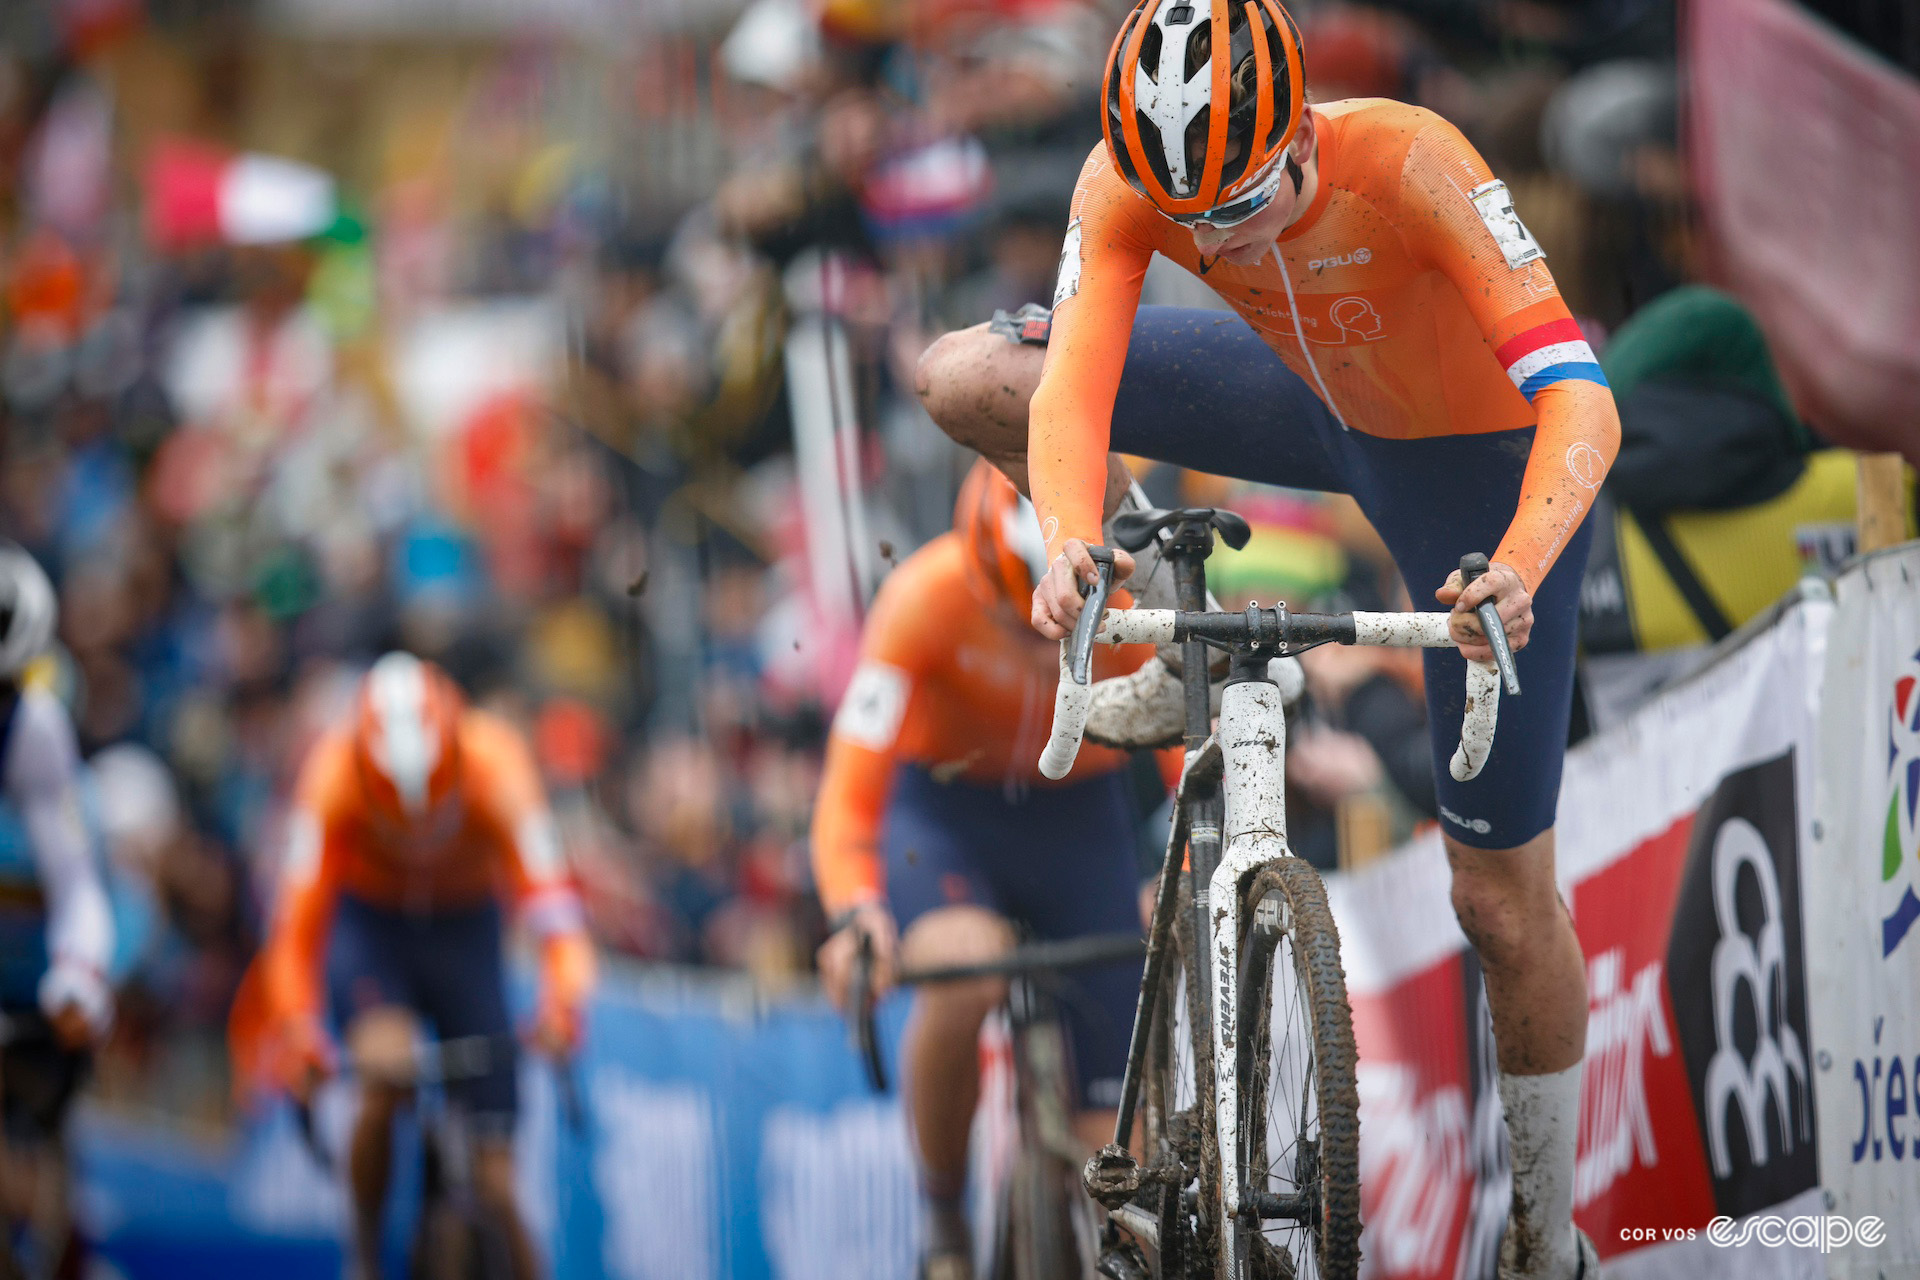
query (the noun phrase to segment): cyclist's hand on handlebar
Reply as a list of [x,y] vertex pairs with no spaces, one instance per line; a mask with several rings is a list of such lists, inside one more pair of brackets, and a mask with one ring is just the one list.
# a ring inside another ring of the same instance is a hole
[[1472,661],[1493,661],[1493,653],[1474,611],[1482,601],[1493,600],[1504,623],[1510,647],[1516,653],[1527,645],[1533,623],[1532,597],[1515,570],[1504,563],[1494,562],[1488,571],[1462,591],[1462,575],[1456,569],[1435,593],[1436,599],[1451,610],[1450,626],[1451,634],[1464,657]]
[[281,1033],[278,1066],[279,1084],[301,1105],[309,1105],[318,1087],[338,1071],[338,1054],[331,1036],[316,1018],[299,1018],[289,1022]]
[[[1069,539],[1033,592],[1031,622],[1035,629],[1049,639],[1064,639],[1070,634],[1082,608],[1081,583],[1090,586],[1098,580],[1098,570],[1083,539]],[[1116,586],[1128,577],[1134,569],[1133,557],[1125,551],[1115,548],[1112,580]]]
[[582,1038],[584,1021],[581,1009],[574,1001],[543,997],[538,1005],[529,1035],[532,1046],[544,1056],[555,1061],[561,1061],[571,1057],[578,1049]]
[[876,998],[892,986],[896,967],[897,929],[890,911],[880,902],[866,902],[853,909],[852,919],[824,942],[817,953],[817,962],[823,986],[831,1002],[844,1013],[859,953],[859,943],[862,933],[871,939],[872,961],[869,995]]
[[78,1004],[67,1003],[62,1005],[51,1014],[48,1019],[56,1039],[62,1047],[70,1051],[78,1051],[93,1047],[97,1038],[92,1024]]

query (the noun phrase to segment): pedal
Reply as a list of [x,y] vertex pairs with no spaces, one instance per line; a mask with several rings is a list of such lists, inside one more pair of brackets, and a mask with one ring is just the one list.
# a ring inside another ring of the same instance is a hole
[[1111,1212],[1130,1201],[1141,1185],[1141,1170],[1131,1154],[1115,1144],[1108,1144],[1089,1158],[1083,1169],[1083,1185],[1089,1196]]
[[1109,1280],[1151,1280],[1152,1273],[1141,1250],[1134,1243],[1129,1242],[1104,1248],[1096,1264],[1096,1272]]

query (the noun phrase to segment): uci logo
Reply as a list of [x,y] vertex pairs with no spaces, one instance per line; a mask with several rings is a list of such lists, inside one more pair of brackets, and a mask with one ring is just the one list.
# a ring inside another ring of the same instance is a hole
[[1907,865],[1909,858],[1920,861],[1920,824],[1916,824],[1916,812],[1920,807],[1920,652],[1915,652],[1893,684],[1888,717],[1889,748],[1888,807],[1882,842],[1879,905],[1883,959],[1891,955],[1920,918],[1920,898],[1916,897],[1913,872]]
[[1349,265],[1364,265],[1370,262],[1372,256],[1370,248],[1362,247],[1342,255],[1329,256],[1321,259],[1308,260],[1308,270],[1319,271],[1333,267]]

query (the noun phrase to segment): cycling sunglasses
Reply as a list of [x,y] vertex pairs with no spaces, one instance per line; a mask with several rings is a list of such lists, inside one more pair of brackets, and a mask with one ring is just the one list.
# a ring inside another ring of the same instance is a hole
[[[1244,223],[1270,204],[1285,177],[1299,170],[1290,153],[1284,153],[1274,163],[1255,189],[1240,199],[1199,214],[1167,214],[1170,219],[1182,226],[1205,225],[1217,230],[1227,230]],[[1297,178],[1295,183],[1296,195],[1302,184]]]

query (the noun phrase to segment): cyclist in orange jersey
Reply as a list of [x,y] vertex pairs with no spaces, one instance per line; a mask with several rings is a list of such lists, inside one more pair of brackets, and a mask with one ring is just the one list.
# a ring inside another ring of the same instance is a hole
[[[1044,939],[1139,929],[1136,811],[1125,752],[1088,744],[1064,782],[1045,780],[1035,767],[1048,732],[1058,670],[1058,649],[1025,625],[1026,600],[1045,558],[1032,509],[993,467],[979,461],[962,487],[953,529],[905,560],[885,582],[866,621],[859,664],[833,725],[811,834],[816,886],[836,929],[819,953],[822,978],[834,1002],[843,1004],[860,934],[874,940],[877,985],[884,990],[899,959],[916,968],[986,961],[1011,945],[1015,924]],[[970,1274],[970,1238],[964,1211],[969,1132],[979,1089],[977,1038],[983,1019],[1005,997],[1003,981],[940,985],[918,991],[902,1048],[903,1076],[929,1230],[922,1274],[932,1280],[957,1280]],[[1065,1010],[1089,1152],[1109,1136],[1120,1082],[1141,970],[1138,962],[1076,972],[1075,981],[1088,997]],[[1150,648],[1100,649],[1098,676],[1124,675],[1150,658]]]
[[[1502,701],[1499,738],[1481,775],[1466,784],[1435,768],[1458,921],[1484,964],[1515,1166],[1515,1193],[1501,1256],[1502,1278],[1570,1280],[1597,1267],[1590,1242],[1571,1225],[1573,1159],[1586,1017],[1583,957],[1553,878],[1553,828],[1569,713],[1579,584],[1591,532],[1585,518],[1618,445],[1619,422],[1604,378],[1505,189],[1458,130],[1427,110],[1379,99],[1307,104],[1298,31],[1277,0],[1139,0],[1114,42],[1102,95],[1105,140],[1086,160],[1073,202],[1045,349],[1005,342],[986,326],[944,337],[921,360],[921,391],[934,418],[1031,492],[1049,548],[1049,571],[1032,596],[1032,622],[1046,636],[1064,635],[1081,609],[1077,583],[1095,572],[1087,550],[1128,483],[1113,450],[1243,479],[1352,494],[1382,536],[1415,596],[1429,590],[1453,612],[1458,652],[1428,651],[1426,688],[1436,761],[1444,762],[1463,720],[1463,661],[1491,656],[1472,609],[1494,600],[1519,663],[1523,695]],[[1202,279],[1238,314],[1139,307],[1141,280],[1156,251]],[[1455,566],[1471,550],[1492,552],[1493,570],[1463,591]]]
[[[297,782],[286,860],[268,937],[249,982],[262,998],[278,1049],[272,1065],[281,1085],[303,1099],[337,1067],[334,1033],[339,1031],[356,1064],[408,1064],[423,1022],[442,1040],[489,1036],[497,1047],[486,1075],[448,1086],[473,1123],[475,1190],[486,1212],[505,1225],[516,1276],[530,1280],[539,1268],[515,1199],[512,1148],[517,1099],[513,1027],[507,1010],[500,901],[511,901],[540,946],[542,983],[531,1038],[544,1053],[563,1058],[577,1048],[594,971],[593,951],[533,759],[519,733],[492,715],[470,708],[446,673],[403,652],[377,661],[362,683],[350,722],[327,734],[310,751]],[[408,1100],[405,1090],[363,1072],[348,1169],[354,1212],[354,1265],[366,1280],[377,1277],[394,1116]]]

